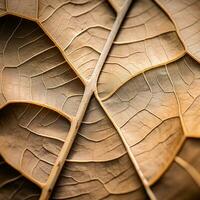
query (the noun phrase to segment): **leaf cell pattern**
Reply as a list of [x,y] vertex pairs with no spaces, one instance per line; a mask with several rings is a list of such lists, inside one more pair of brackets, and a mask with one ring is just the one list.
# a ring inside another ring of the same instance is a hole
[[0,158],[0,199],[8,200],[11,199],[19,199],[23,200],[27,199],[32,200],[37,200],[39,197],[40,193],[40,189],[34,185],[29,181],[23,177],[20,173],[16,171],[8,165],[6,164],[2,158]]
[[38,13],[38,0],[25,0],[27,1],[19,0],[11,1],[13,0],[9,1],[7,1],[7,11],[10,13],[14,13],[15,15],[15,13],[19,15],[24,16],[31,19],[36,18]]
[[20,101],[25,101],[32,102],[51,107],[58,111],[63,113],[63,115],[69,115],[69,117],[75,115],[82,97],[84,87],[77,75],[73,72],[56,47],[35,23],[10,16],[1,19],[0,26],[1,33],[0,36],[1,48],[0,52],[1,58],[0,62],[1,68],[1,74],[0,106],[3,107],[7,102]]
[[105,101],[105,105],[117,125],[121,130],[128,144],[138,163],[141,163],[141,169],[148,180],[149,184],[153,183],[160,175],[159,173],[163,172],[168,165],[176,154],[182,143],[185,136],[199,137],[198,130],[198,97],[200,93],[193,88],[198,87],[200,65],[189,56],[185,56],[177,61],[158,68],[149,70],[135,77],[129,81],[123,86],[110,98]]
[[68,121],[63,117],[55,112],[45,108],[39,106],[28,104],[21,103],[23,104],[10,104],[3,109],[0,114],[0,126],[1,130],[0,139],[0,152],[3,157],[6,161],[8,163],[16,169],[23,172],[23,174],[29,178],[41,187],[46,182],[52,167],[65,140],[70,125]]
[[70,198],[81,199],[130,199],[135,198],[142,199],[146,199],[147,197],[136,172],[134,169],[120,138],[115,129],[95,99],[92,99],[82,123],[68,159],[66,161],[58,182],[55,188],[54,194],[52,199],[72,199]]
[[152,67],[160,66],[164,63],[172,61],[178,57],[184,54],[184,48],[175,31],[175,27],[169,19],[156,4],[149,0],[143,0],[139,1],[135,1],[131,7],[129,12],[121,28],[113,45],[111,52],[109,53],[107,61],[106,61],[98,82],[98,91],[101,98],[105,98],[111,95],[122,85],[128,80],[140,72]]
[[[104,46],[107,38],[110,32],[115,19],[115,14],[111,8],[106,1],[102,0],[83,0],[78,0],[66,1],[62,0],[56,1],[42,0],[38,2],[40,6],[39,13],[39,19],[45,29],[52,37],[56,41],[63,51],[68,61],[72,64],[82,77],[88,79],[91,75]],[[54,23],[56,20],[58,24],[56,30],[54,27]]]
[[167,0],[156,0],[156,1],[164,10],[170,16],[177,28],[177,32],[178,32],[184,44],[186,49],[190,55],[194,57],[196,60],[200,61],[200,50],[199,52],[200,45],[199,47],[200,36],[199,31],[200,33],[200,13],[199,11],[200,7],[200,3],[198,0],[186,1],[176,0],[172,2]]
[[183,0],[60,0],[53,1],[49,0],[0,0],[0,60],[0,199],[11,200],[46,200],[50,199],[59,200],[63,199],[84,200],[119,200],[123,199],[154,200],[198,200],[200,195],[200,119],[199,103],[200,89],[200,58],[199,33],[200,5],[198,0],[183,1]]

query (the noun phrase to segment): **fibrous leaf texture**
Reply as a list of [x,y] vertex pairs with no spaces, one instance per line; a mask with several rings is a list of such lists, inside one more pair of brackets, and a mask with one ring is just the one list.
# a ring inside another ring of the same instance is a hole
[[55,0],[0,0],[0,141],[0,200],[149,200],[198,200],[200,196],[200,50],[200,0]]

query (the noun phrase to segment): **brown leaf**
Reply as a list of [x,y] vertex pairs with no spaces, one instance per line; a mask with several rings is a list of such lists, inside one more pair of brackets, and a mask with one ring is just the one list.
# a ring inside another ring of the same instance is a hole
[[6,2],[5,1],[7,0],[0,0],[0,16],[4,15],[6,12]]
[[40,193],[40,189],[37,187],[32,183],[26,179],[20,174],[15,170],[10,167],[10,166],[6,164],[2,158],[0,158],[0,199],[5,200],[15,199],[22,200],[27,200],[25,199],[32,200],[37,200],[39,197]]
[[186,1],[180,0],[169,0],[155,0],[167,13],[173,21],[177,27],[177,31],[184,44],[186,49],[191,56],[193,56],[196,60],[200,61],[200,33],[199,35],[200,29],[200,11],[199,13],[200,7],[200,2],[197,0]]
[[143,199],[160,200],[198,200],[200,195],[200,161],[199,157],[200,121],[199,99],[200,93],[200,38],[199,33],[200,5],[198,0],[91,0],[25,0],[0,0],[0,24],[0,157],[0,199],[32,199],[46,200],[50,199],[99,200]]
[[8,12],[24,16],[28,18],[33,19],[37,18],[38,6],[38,0],[25,0],[27,1],[21,0],[14,0],[16,1],[11,0],[7,0],[7,10]]
[[184,49],[175,31],[175,27],[169,19],[165,14],[156,4],[149,0],[140,0],[133,3],[130,10],[123,23],[106,61],[98,82],[98,91],[101,98],[105,98],[110,96],[121,86],[127,81],[137,74],[150,68],[159,66],[172,61],[178,58],[184,54]]
[[28,178],[35,183],[41,187],[46,182],[48,177],[60,151],[65,140],[68,131],[70,126],[68,121],[63,117],[55,112],[45,108],[34,105],[28,104],[21,104],[11,104],[2,109],[0,113],[0,153],[6,161],[9,164],[19,171]]
[[66,115],[75,115],[82,97],[84,88],[77,75],[73,72],[56,47],[35,23],[10,16],[5,17],[0,19],[0,62],[1,75],[0,102],[0,107],[3,107],[6,103],[19,101],[24,102],[36,103],[42,105],[52,108]]
[[[175,199],[180,200],[194,200],[199,198],[200,194],[199,185],[200,187],[200,173],[199,175],[200,167],[200,162],[198,158],[200,155],[200,150],[199,146],[200,142],[199,139],[187,139],[183,147],[178,155],[179,159],[176,158],[176,162],[173,162],[170,168],[169,169],[158,182],[153,185],[152,188],[159,200],[164,198],[167,200]],[[195,176],[194,178],[193,174],[195,170]],[[186,165],[181,164],[186,162]],[[169,195],[166,195],[166,191],[167,193]]]
[[166,169],[173,160],[183,141],[185,136],[199,137],[199,120],[198,97],[200,94],[198,87],[200,68],[200,64],[193,60],[188,55],[179,60],[162,67],[155,69],[149,70],[135,77],[124,85],[109,98],[105,100],[105,106],[116,124],[120,129],[140,167],[149,184],[155,182]]
[[[79,0],[65,1],[61,0],[57,1],[41,0],[39,3],[39,20],[44,28],[56,42],[64,52],[65,56],[79,74],[84,78],[88,79],[91,75],[107,39],[115,19],[115,15],[111,8],[105,0]],[[57,23],[57,29],[54,28],[55,22]]]
[[129,158],[121,140],[117,132],[95,99],[92,99],[87,111],[74,144],[71,150],[69,157],[65,163],[64,167],[54,191],[52,199],[91,199],[95,200],[100,199],[111,199],[115,200],[122,199],[147,199],[146,195],[136,172]]

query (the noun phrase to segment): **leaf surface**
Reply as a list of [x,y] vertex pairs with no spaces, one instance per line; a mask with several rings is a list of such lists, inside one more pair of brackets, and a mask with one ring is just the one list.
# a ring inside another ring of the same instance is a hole
[[39,197],[40,193],[40,189],[33,185],[33,183],[32,183],[26,179],[19,173],[6,164],[2,158],[0,158],[0,199],[8,200],[11,199],[17,199],[26,200],[24,199],[33,200],[37,200]]
[[106,61],[98,82],[98,91],[101,98],[105,98],[111,95],[121,86],[128,80],[137,74],[149,68],[159,66],[172,61],[176,59],[184,54],[184,49],[175,31],[175,27],[170,20],[166,15],[156,4],[151,1],[147,0],[143,0],[139,1],[135,1],[132,5],[119,32]]
[[119,200],[123,199],[152,200],[197,200],[200,195],[200,161],[199,157],[200,123],[200,112],[199,108],[200,84],[199,33],[200,5],[198,0],[137,0],[133,1],[129,0],[15,0],[0,1],[0,60],[0,199],[27,200],[69,199],[78,200]]
[[200,7],[200,2],[197,0],[186,1],[178,0],[173,0],[173,4],[171,0],[155,0],[167,13],[173,21],[175,24],[177,28],[177,32],[178,32],[185,46],[187,51],[197,60],[200,61],[200,50],[199,52],[200,46],[200,42],[199,44],[200,38],[200,33],[199,35],[200,29],[200,11],[199,13]]
[[21,104],[11,104],[7,106],[1,110],[0,117],[0,153],[6,161],[8,163],[28,178],[41,187],[46,182],[48,177],[60,151],[65,140],[70,125],[68,121],[63,117],[55,112],[45,108],[34,105],[28,104]]
[[84,87],[80,80],[63,58],[60,52],[44,33],[35,23],[10,16],[8,16],[1,18],[0,27],[0,67],[1,71],[0,106],[2,107],[9,102],[23,101],[37,103],[54,109],[66,115],[75,115],[82,97]]
[[200,94],[198,84],[199,80],[200,64],[187,55],[182,58],[165,66],[149,70],[133,78],[120,88],[109,98],[104,101],[104,104],[110,114],[112,119],[120,129],[140,167],[149,184],[151,184],[156,181],[159,176],[164,172],[171,162],[179,149],[185,137],[199,137],[199,116],[198,103]]
[[[67,59],[72,65],[79,73],[82,77],[88,79],[91,75],[104,46],[107,38],[110,32],[115,19],[115,14],[112,9],[109,5],[105,0],[85,0],[87,1],[79,0],[65,1],[61,0],[57,1],[41,0],[39,4],[40,5],[39,14],[39,19],[43,27],[58,44],[63,51]],[[55,23],[57,23],[57,29],[54,28]]]
[[89,106],[79,131],[73,147],[72,148],[69,157],[66,161],[54,191],[52,199],[89,199],[112,199],[116,200],[121,199],[130,199],[134,198],[139,199],[147,199],[147,198],[136,171],[129,158],[122,142],[117,132],[95,99],[93,98]]
[[[200,180],[200,164],[199,159],[197,159],[199,156],[200,151],[199,144],[199,139],[187,139],[180,152],[177,156],[175,160],[172,164],[169,169],[158,182],[153,185],[152,188],[156,195],[158,199],[162,199],[164,196],[166,200],[174,199],[174,198],[178,200],[185,200],[198,199],[200,194],[199,186]],[[168,195],[166,195],[166,190],[167,192]],[[164,185],[165,187],[162,186]]]
[[7,2],[7,11],[11,13],[16,13],[16,14],[24,16],[28,18],[33,19],[37,18],[38,8],[38,0],[25,0],[27,1],[19,0],[14,0],[16,1],[10,0],[6,0]]
[[5,0],[0,0],[0,16],[5,14],[6,12],[6,7]]

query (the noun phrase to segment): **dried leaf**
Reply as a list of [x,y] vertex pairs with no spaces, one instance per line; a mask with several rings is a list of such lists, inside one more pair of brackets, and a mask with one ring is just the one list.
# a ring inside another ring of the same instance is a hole
[[0,158],[0,199],[7,200],[13,199],[26,200],[26,199],[31,200],[37,200],[39,197],[40,193],[40,189],[38,188],[32,183],[26,179],[19,173],[6,164],[2,158]]
[[16,1],[11,0],[7,0],[7,10],[8,12],[24,16],[31,19],[35,19],[37,17],[38,7],[38,0],[25,0],[27,1],[21,0],[14,0]]
[[52,199],[69,199],[73,198],[86,200],[87,199],[111,199],[115,200],[120,199],[146,199],[147,197],[136,172],[129,158],[121,140],[117,132],[95,99],[92,99],[85,116],[74,144],[68,159],[65,163],[64,167],[54,191]]
[[[198,199],[200,195],[200,189],[199,191],[200,181],[200,173],[199,175],[200,167],[200,162],[198,158],[200,154],[199,141],[200,143],[199,139],[188,139],[185,143],[179,154],[180,158],[175,161],[182,159],[182,162],[187,163],[186,166],[182,165],[180,165],[180,162],[173,162],[173,163],[167,172],[161,178],[152,188],[158,198],[159,199],[163,199],[164,195],[166,200],[176,199],[179,200],[185,200]],[[193,171],[195,171],[195,177],[193,177]],[[166,195],[166,190],[167,192],[168,195]],[[162,186],[164,185],[165,187]]]
[[65,118],[51,110],[41,107],[35,105],[27,104],[10,104],[0,111],[0,153],[6,161],[9,164],[19,171],[28,178],[35,183],[41,187],[46,182],[48,177],[60,151],[65,140],[67,133],[69,129],[69,122]]
[[105,106],[111,115],[112,118],[120,129],[141,169],[145,177],[150,184],[154,183],[166,169],[173,160],[183,141],[185,136],[199,137],[199,123],[198,97],[200,93],[198,85],[200,70],[200,64],[199,64],[188,56],[185,56],[179,60],[159,68],[149,70],[133,78],[120,88],[109,98],[105,100]]
[[140,0],[133,3],[129,12],[121,28],[106,61],[98,82],[98,91],[101,98],[105,98],[110,96],[121,86],[127,81],[137,74],[149,68],[156,67],[172,61],[178,58],[184,54],[184,49],[175,31],[175,28],[172,23],[162,10],[154,3],[148,0]]
[[1,73],[0,106],[3,107],[6,103],[24,101],[38,104],[53,108],[58,111],[66,115],[75,115],[82,97],[84,88],[78,77],[70,68],[56,47],[36,24],[32,22],[14,17],[8,16],[1,18],[0,27],[0,52],[1,60],[0,58]]
[[[111,29],[115,19],[115,15],[112,10],[112,9],[105,0],[76,0],[68,1],[60,0],[56,1],[44,0],[40,0],[39,3],[39,19],[41,23],[44,28],[56,42],[64,52],[67,59],[83,78],[90,78],[91,75],[104,46],[109,33]],[[57,23],[57,29],[54,28],[55,22]]]
[[29,200],[67,199],[82,200],[119,200],[123,199],[154,200],[197,200],[200,195],[200,149],[199,145],[200,135],[200,112],[199,108],[200,84],[200,58],[199,33],[200,5],[198,0],[185,1],[181,0],[57,0],[25,0],[0,0],[0,24],[0,183],[0,199]]
[[4,15],[6,12],[6,5],[5,1],[7,0],[0,0],[0,16]]
[[177,32],[178,32],[184,44],[186,49],[191,56],[193,56],[196,60],[200,61],[200,42],[199,44],[200,38],[200,33],[199,35],[200,29],[200,2],[197,0],[186,1],[180,0],[169,0],[155,0],[166,12],[171,18],[175,24],[177,28]]

